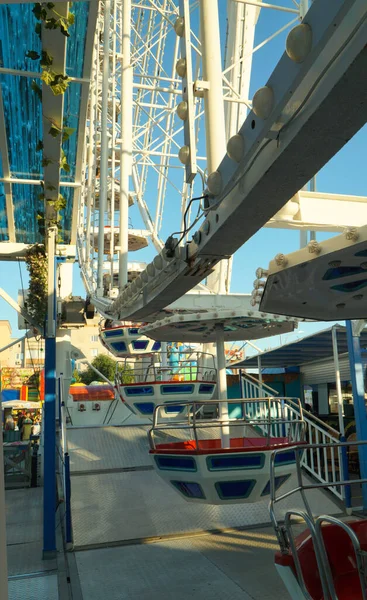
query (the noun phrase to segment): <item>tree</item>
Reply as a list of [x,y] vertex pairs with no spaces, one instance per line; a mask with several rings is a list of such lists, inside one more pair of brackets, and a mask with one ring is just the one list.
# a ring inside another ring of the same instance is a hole
[[[91,364],[107,378],[112,382],[114,382],[116,370],[116,364],[117,366],[117,371],[122,374],[122,383],[131,383],[134,379],[133,371],[129,366],[119,363],[107,355],[99,354],[94,359]],[[80,378],[81,382],[87,385],[91,384],[94,381],[104,381],[90,366],[86,370],[80,373]]]

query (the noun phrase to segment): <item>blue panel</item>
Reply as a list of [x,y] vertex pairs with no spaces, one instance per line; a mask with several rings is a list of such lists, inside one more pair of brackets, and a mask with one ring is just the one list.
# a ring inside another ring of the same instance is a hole
[[104,331],[103,334],[105,338],[119,337],[123,337],[124,336],[124,332],[123,328],[116,328],[118,329],[113,329]]
[[34,31],[36,20],[32,12],[34,4],[0,4],[0,59],[2,67],[21,70],[27,70],[39,73],[40,69],[39,61],[34,61],[24,56],[28,50],[34,50],[40,54],[41,50],[41,41]]
[[187,471],[196,472],[197,470],[196,460],[192,457],[181,457],[177,456],[173,457],[169,456],[155,456],[154,458],[157,465],[160,470],[168,470]]
[[367,249],[363,250],[362,250],[356,253],[355,252],[355,256],[360,257],[366,257],[367,255]]
[[367,286],[367,280],[366,278],[361,280],[348,282],[348,283],[341,284],[339,285],[331,286],[331,289],[344,292],[346,293],[358,291],[358,290],[362,289]]
[[[69,244],[71,240],[72,220],[73,207],[74,189],[70,187],[60,186],[60,192],[66,200],[66,208],[60,211],[61,221],[60,221],[62,230],[61,228],[60,236],[63,243]],[[66,177],[61,177],[64,179]]]
[[200,384],[199,389],[199,394],[208,394],[213,392],[214,388],[214,384]]
[[89,2],[75,2],[70,7],[70,12],[74,13],[75,17],[75,23],[69,28],[70,36],[67,43],[67,47],[66,70],[68,75],[74,77],[83,77],[83,60],[85,48],[85,42],[88,22]]
[[145,340],[135,340],[133,341],[132,342],[132,346],[134,350],[145,350],[148,346],[148,340],[144,341]]
[[249,497],[256,483],[256,480],[252,479],[250,480],[230,481],[216,482],[215,487],[219,497],[223,500],[244,499]]
[[154,403],[145,402],[147,403],[141,402],[143,403],[134,403],[134,407],[140,412],[145,415],[152,415],[155,407]]
[[361,273],[365,273],[366,270],[359,266],[338,266],[340,267],[332,268],[328,269],[322,278],[324,280],[331,280],[353,275],[357,275]]
[[127,396],[141,396],[154,395],[154,391],[152,386],[135,386],[131,387],[124,387],[124,390]]
[[186,384],[180,384],[182,385],[176,384],[178,385],[161,385],[160,387],[162,396],[164,394],[189,394],[193,393],[194,387],[194,385]]
[[63,142],[62,147],[67,157],[67,161],[70,166],[70,172],[61,171],[61,179],[65,181],[74,181],[75,176],[77,143],[78,137],[78,119],[80,107],[81,84],[73,82],[72,81],[64,94],[64,106],[63,121],[64,125],[75,129],[75,132],[71,135],[67,141]]
[[113,349],[118,352],[126,352],[126,346],[125,342],[120,341],[118,342],[111,342],[110,344]]
[[171,405],[165,405],[165,410],[167,414],[178,414],[182,412],[184,410],[185,406]]
[[277,453],[275,456],[275,466],[291,464],[295,464],[295,453],[294,451],[291,451],[287,452]]
[[159,351],[161,348],[161,342],[157,341],[153,343],[152,351]]
[[[2,182],[0,182],[0,241],[5,241],[9,240],[8,229],[8,222],[6,212],[6,205],[5,198],[4,187]],[[0,177],[2,177],[2,172],[0,166]],[[0,165],[1,163],[1,152],[0,154]]]
[[129,335],[138,335],[139,333],[139,328],[129,328],[128,331]]
[[[275,477],[275,490],[277,490],[291,477],[291,473],[286,475],[282,475],[282,476]],[[261,496],[265,496],[270,494],[270,481],[268,481],[261,495]]]
[[38,242],[43,242],[44,238],[40,229],[40,222],[36,219],[37,212],[40,216],[44,214],[44,202],[38,198],[42,191],[41,186],[17,184],[13,184],[12,189],[14,208],[14,217],[16,232],[16,242],[28,244],[32,244]]
[[208,471],[232,470],[243,469],[259,469],[263,468],[265,459],[264,454],[244,454],[222,455],[219,454],[215,456],[210,456],[206,459]]
[[205,499],[205,495],[200,484],[195,482],[191,482],[171,481],[171,484],[186,497],[189,498]]

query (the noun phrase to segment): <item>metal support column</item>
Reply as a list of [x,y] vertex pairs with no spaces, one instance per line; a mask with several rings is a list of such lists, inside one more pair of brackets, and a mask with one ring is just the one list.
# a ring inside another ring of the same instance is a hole
[[[203,80],[205,81],[204,97],[206,140],[207,170],[209,175],[218,168],[226,152],[225,118],[224,107],[222,77],[222,69],[218,4],[218,0],[200,0],[200,28],[202,59]],[[218,293],[226,293],[226,285],[228,266],[228,260],[221,260],[207,280],[208,287]]]
[[[226,363],[224,341],[224,329],[223,325],[216,325],[216,341],[217,363],[217,387],[218,399],[222,401],[227,399]],[[221,402],[219,405],[219,416],[224,424],[221,430],[222,447],[230,447],[230,434],[228,420],[228,406],[228,402]]]
[[[7,557],[6,527],[5,508],[5,491],[4,468],[3,443],[2,436],[0,442],[0,600],[8,600],[8,580]],[[0,399],[0,417],[2,414],[1,397]]]
[[340,374],[339,359],[337,341],[337,331],[335,325],[332,329],[332,334],[333,354],[335,374],[336,387],[338,403],[339,430],[341,435],[344,436],[344,428],[343,405],[343,399],[342,395]]
[[258,356],[257,358],[258,370],[259,388],[259,390],[262,397],[263,391],[263,386],[262,369],[261,360],[261,356]]
[[[100,178],[99,210],[98,241],[97,274],[97,295],[103,296],[103,277],[104,245],[105,241],[104,232],[105,214],[107,206],[108,161],[108,108],[109,86],[109,43],[110,21],[110,0],[105,0],[104,9],[104,27],[103,38],[104,50],[102,80],[102,99],[101,122],[101,145]],[[113,227],[110,235],[114,235]]]
[[[367,440],[367,416],[365,402],[363,367],[361,355],[360,342],[359,336],[354,334],[352,321],[346,321],[348,347],[353,396],[357,438],[360,442]],[[367,445],[358,446],[359,453],[360,471],[361,479],[367,479]],[[363,507],[367,511],[367,484],[362,484]]]
[[44,486],[43,509],[43,558],[48,559],[56,557],[56,323],[55,319],[56,311],[55,249],[57,229],[53,227],[48,229],[47,249],[48,263],[48,302],[45,347],[45,396],[43,421],[44,425]]
[[133,96],[132,81],[131,50],[131,0],[124,0],[122,11],[122,46],[121,75],[121,136],[120,159],[120,211],[119,234],[119,290],[122,291],[128,282],[128,214],[129,178],[131,173],[132,157],[132,100]]

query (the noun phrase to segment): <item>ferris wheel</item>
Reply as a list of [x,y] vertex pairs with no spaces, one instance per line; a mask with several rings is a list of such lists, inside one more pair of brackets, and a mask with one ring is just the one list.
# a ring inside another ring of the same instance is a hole
[[[90,295],[113,299],[146,268],[145,256],[157,252],[161,252],[168,237],[173,236],[179,246],[189,239],[193,228],[207,212],[205,189],[215,191],[218,181],[217,167],[227,152],[236,160],[241,151],[241,140],[237,133],[252,106],[251,97],[260,84],[256,66],[261,63],[263,77],[265,64],[270,74],[284,48],[286,35],[303,17],[308,7],[308,0],[274,0],[271,4],[255,0],[134,0],[107,0],[100,4],[94,51],[92,86],[87,119],[87,142],[85,150],[85,179],[79,216],[78,247],[84,282]],[[206,281],[208,291],[229,292],[232,261],[223,260]]]

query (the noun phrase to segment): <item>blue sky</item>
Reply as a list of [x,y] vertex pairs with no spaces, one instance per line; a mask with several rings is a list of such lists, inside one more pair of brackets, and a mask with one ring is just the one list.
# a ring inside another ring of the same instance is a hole
[[[258,266],[266,267],[271,259],[279,252],[288,253],[299,248],[299,232],[267,229],[262,229],[236,253],[234,260],[231,292],[248,293],[252,291],[252,285],[255,278],[255,271]],[[364,128],[327,164],[317,176],[317,189],[324,192],[366,195],[365,161],[366,128]],[[286,34],[282,34],[267,45],[254,55],[250,94],[250,98],[259,86],[264,85],[284,49]],[[255,46],[279,28],[292,19],[292,15],[275,11],[262,9],[256,33]],[[0,264],[1,274],[1,285],[12,297],[16,299],[20,283],[19,264],[14,262]],[[172,207],[166,213],[165,231],[171,232],[177,229],[179,225],[178,211],[179,198],[172,198]],[[287,336],[282,341],[290,341],[329,325],[324,323],[301,323],[298,332]],[[18,335],[16,312],[0,299],[0,319],[9,319],[12,327],[14,336]],[[74,266],[73,295],[86,295],[79,275],[78,265]],[[131,254],[131,260],[151,260],[154,255],[154,249]],[[280,344],[279,335],[275,339],[261,340],[257,344],[261,349]],[[222,32],[222,39],[225,27],[225,0],[219,0]],[[292,0],[279,0],[278,4],[294,8]],[[319,241],[331,237],[331,234],[316,234]],[[140,228],[141,224],[136,221],[134,208],[131,214],[134,225]],[[21,265],[24,281],[28,281],[25,266]]]

